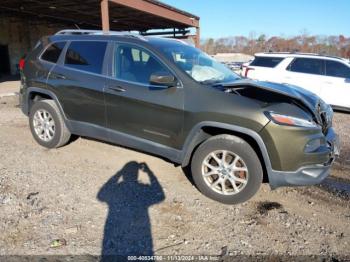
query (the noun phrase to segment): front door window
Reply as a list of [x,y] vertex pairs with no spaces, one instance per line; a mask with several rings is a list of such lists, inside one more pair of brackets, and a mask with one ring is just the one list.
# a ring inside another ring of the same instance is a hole
[[114,67],[115,77],[120,80],[124,80],[138,83],[148,85],[151,74],[165,73],[169,73],[169,70],[155,58],[153,54],[151,54],[147,51],[137,47],[129,45],[118,45],[116,49],[115,56],[115,62]]

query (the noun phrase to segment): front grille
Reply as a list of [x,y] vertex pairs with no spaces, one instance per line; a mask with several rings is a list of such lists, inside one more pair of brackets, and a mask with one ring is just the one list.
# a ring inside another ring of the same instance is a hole
[[322,123],[322,131],[325,135],[327,132],[329,127],[328,124],[326,112],[322,112],[321,111],[320,116]]
[[321,122],[322,130],[323,133],[326,134],[328,130],[332,125],[333,112],[330,106],[325,103],[322,101],[321,101],[318,106],[318,110],[320,122]]

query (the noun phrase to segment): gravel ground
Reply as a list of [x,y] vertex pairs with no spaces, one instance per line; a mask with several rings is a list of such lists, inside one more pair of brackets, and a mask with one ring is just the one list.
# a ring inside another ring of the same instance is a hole
[[10,81],[4,81],[4,80],[0,78],[0,97],[5,96],[9,96],[7,95],[15,93],[19,91],[18,88],[20,84],[20,81],[13,79]]
[[349,256],[350,252],[350,177],[350,114],[336,113],[335,126],[342,139],[342,155],[337,161],[329,178],[321,186],[282,188],[272,191],[264,184],[257,195],[246,203],[234,206],[223,205],[202,196],[183,174],[180,168],[155,157],[97,141],[81,138],[60,149],[48,150],[36,144],[29,131],[27,118],[19,111],[17,97],[2,97],[0,103],[0,255],[66,255],[89,254],[93,255],[108,254],[114,249],[120,254],[136,254],[152,252],[157,255],[198,254],[224,255],[237,254],[252,255],[263,254]]

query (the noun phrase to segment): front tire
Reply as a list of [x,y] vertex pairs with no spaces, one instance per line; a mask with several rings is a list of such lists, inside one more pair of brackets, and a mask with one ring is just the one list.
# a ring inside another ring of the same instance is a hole
[[68,143],[70,138],[71,134],[65,124],[64,120],[56,103],[52,100],[42,100],[35,103],[30,110],[29,119],[29,123],[32,135],[38,144],[47,148],[57,148],[63,146]]
[[210,198],[225,204],[236,204],[244,202],[254,196],[259,189],[263,179],[263,170],[259,159],[255,151],[247,142],[240,138],[230,135],[219,135],[210,138],[199,146],[193,156],[191,164],[191,168],[193,180],[198,189],[205,195]]

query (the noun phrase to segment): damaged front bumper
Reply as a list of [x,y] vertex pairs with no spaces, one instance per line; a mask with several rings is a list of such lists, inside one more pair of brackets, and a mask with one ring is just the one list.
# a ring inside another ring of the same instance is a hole
[[330,174],[330,170],[333,163],[335,159],[340,153],[340,146],[339,139],[338,135],[334,132],[333,128],[330,128],[327,133],[326,137],[329,150],[328,161],[324,162],[324,163],[305,166],[301,167],[297,171],[291,172],[271,170],[269,173],[269,183],[271,188],[273,189],[284,186],[298,186],[319,184]]

